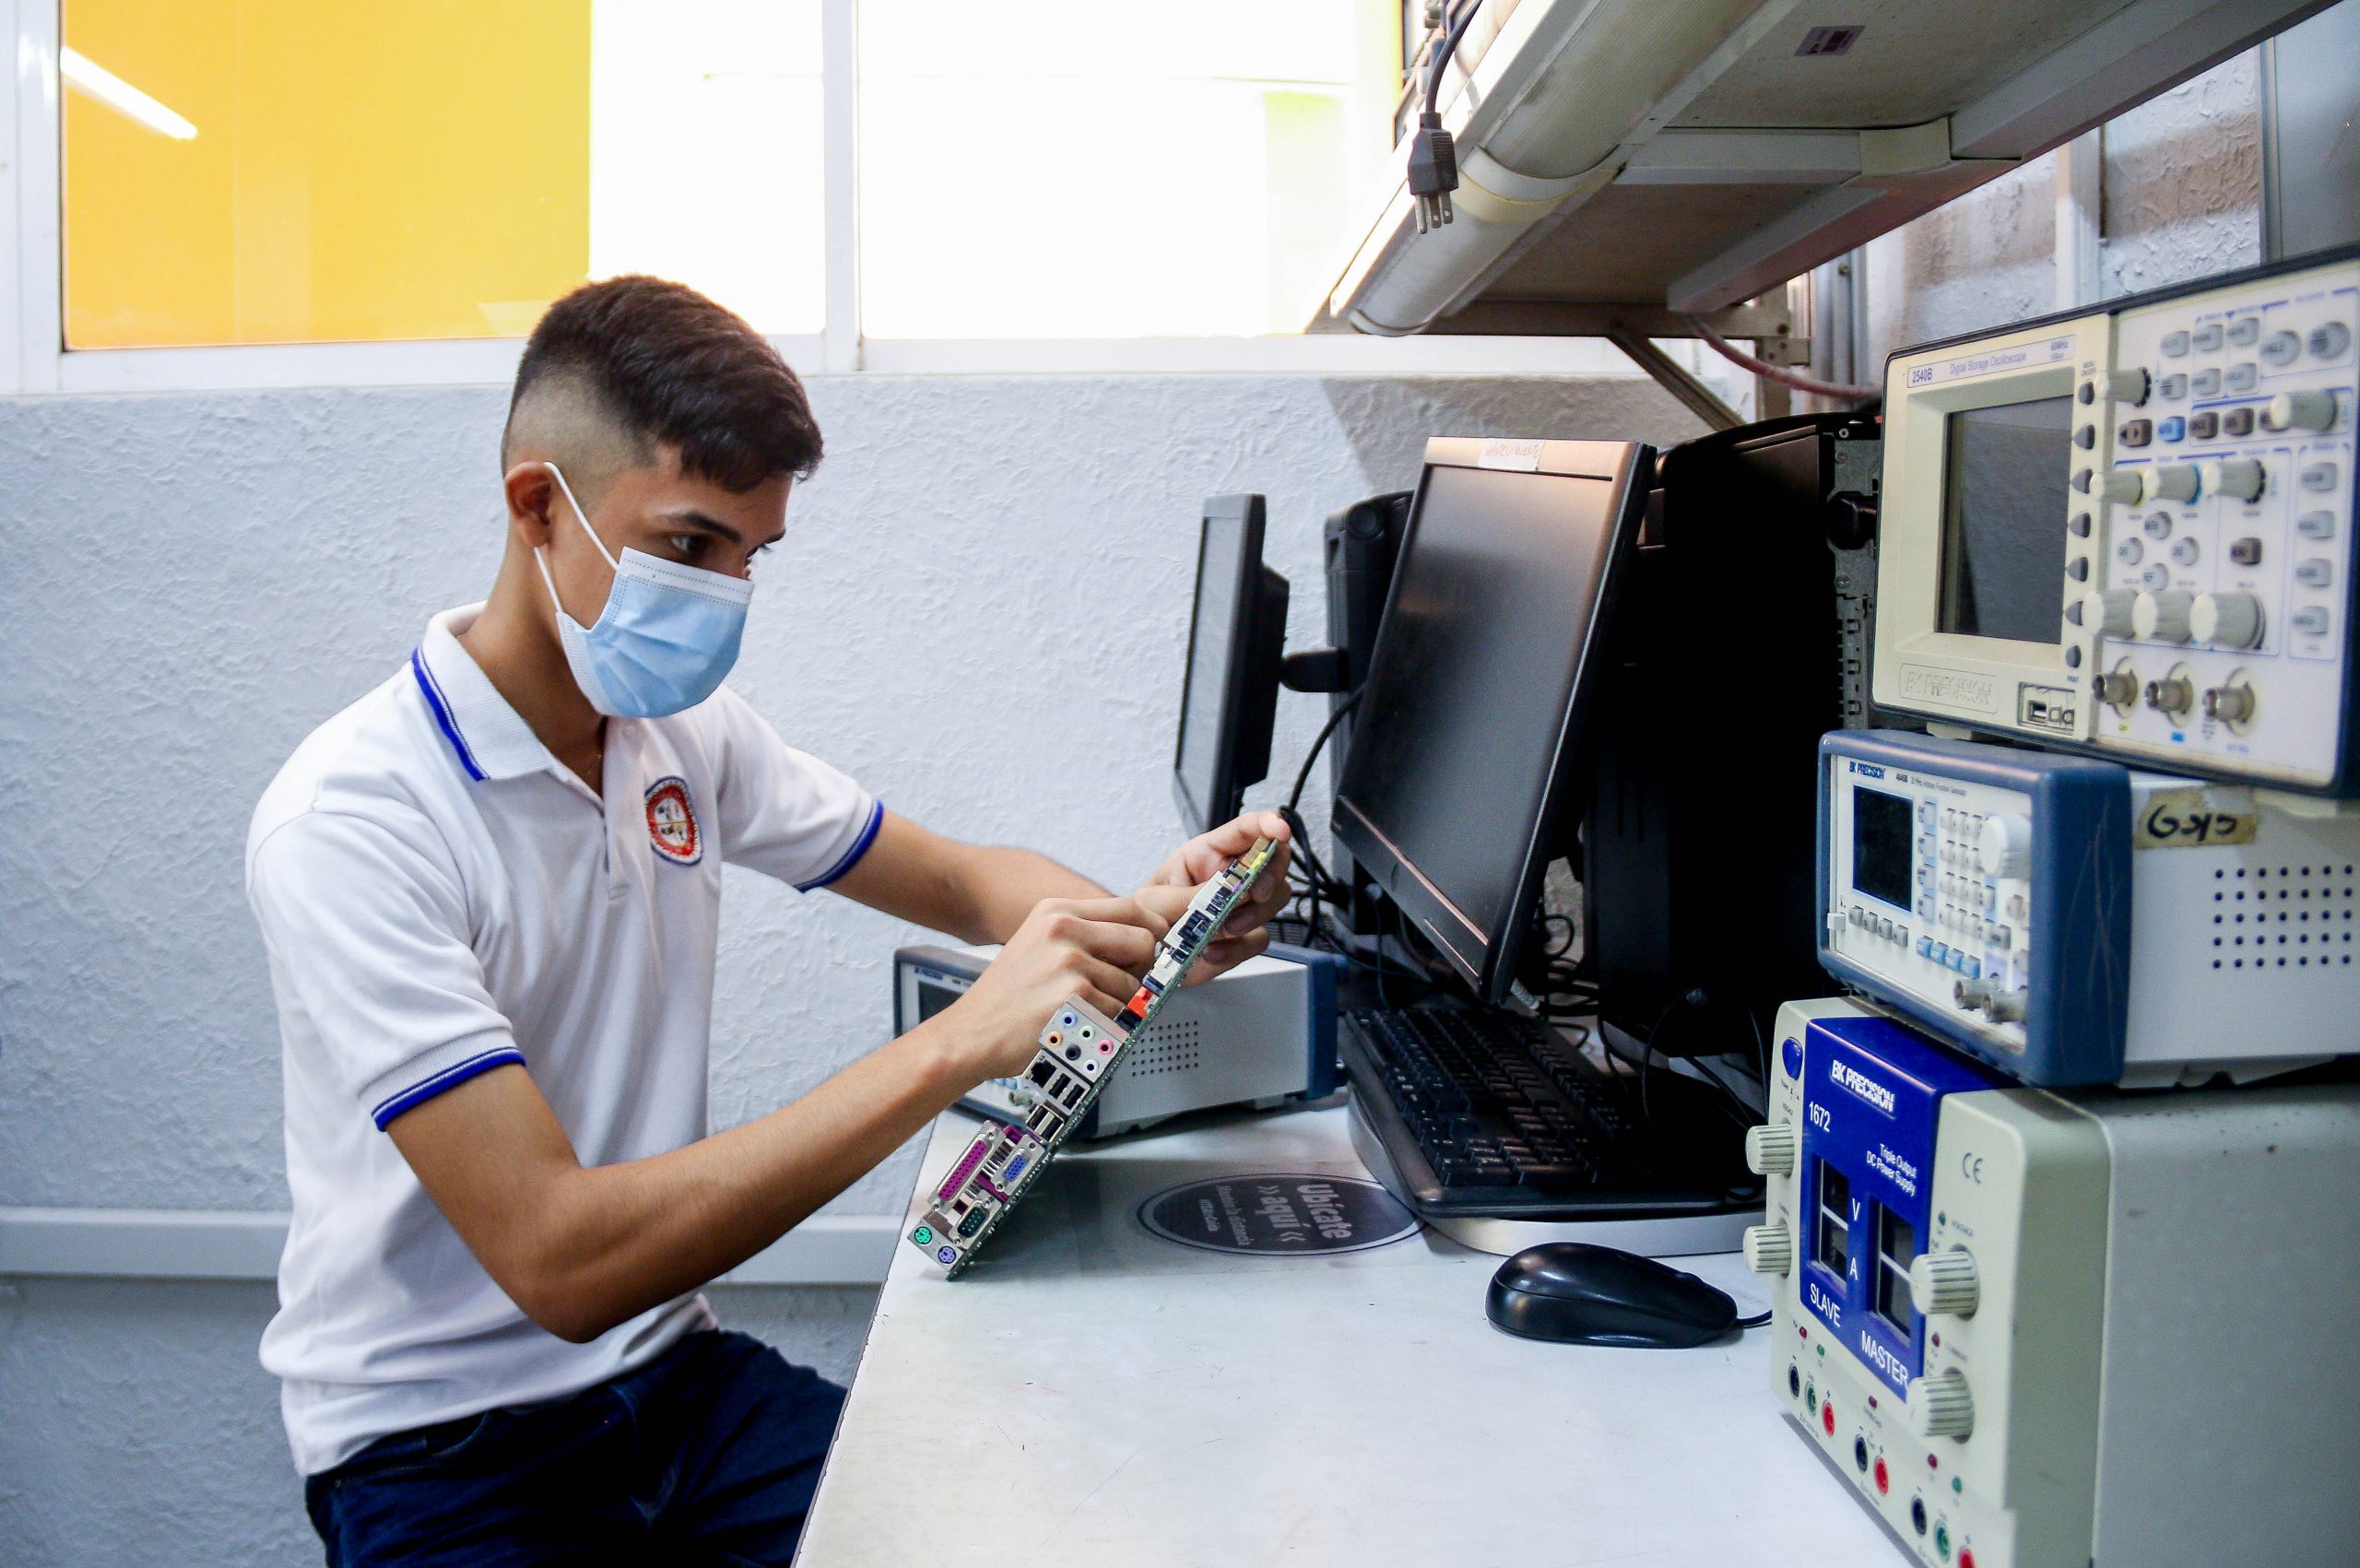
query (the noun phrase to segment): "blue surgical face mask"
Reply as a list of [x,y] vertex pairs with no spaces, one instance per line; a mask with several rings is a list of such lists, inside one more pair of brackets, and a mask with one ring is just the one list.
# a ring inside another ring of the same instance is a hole
[[535,557],[555,608],[562,645],[573,677],[595,710],[608,716],[655,717],[676,713],[702,701],[719,687],[737,659],[752,589],[750,581],[668,561],[626,548],[619,560],[601,542],[556,465],[545,464],[584,531],[615,572],[605,607],[595,625],[586,630],[564,610],[541,550]]

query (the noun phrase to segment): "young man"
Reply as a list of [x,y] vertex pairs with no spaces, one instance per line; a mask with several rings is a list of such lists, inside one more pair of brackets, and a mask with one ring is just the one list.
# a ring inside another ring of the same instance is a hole
[[[821,442],[796,376],[745,323],[684,287],[631,277],[582,288],[549,311],[522,357],[503,443],[507,548],[487,602],[439,614],[397,674],[308,737],[264,796],[251,826],[246,871],[282,1020],[291,1229],[262,1361],[281,1378],[289,1436],[330,1563],[786,1562],[832,1435],[843,1391],[716,1323],[697,1289],[789,1231],[979,1081],[1021,1069],[1044,1019],[1071,992],[1116,1011],[1195,885],[1281,821],[1247,818],[1175,851],[1150,885],[1123,899],[1032,853],[955,843],[885,809],[842,772],[789,747],[721,681],[737,654],[756,554],[781,536],[791,485],[818,463]],[[1004,950],[958,1004],[761,1120],[707,1137],[704,1095],[721,864],[726,860]],[[1284,875],[1269,875],[1207,958],[1211,973],[1259,950]]]

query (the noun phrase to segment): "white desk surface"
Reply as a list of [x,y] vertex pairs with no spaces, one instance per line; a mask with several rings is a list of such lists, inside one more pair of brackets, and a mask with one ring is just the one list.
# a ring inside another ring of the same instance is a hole
[[[1542,1568],[1612,1563],[1662,1568],[1811,1560],[1815,1568],[1891,1568],[1906,1560],[1780,1415],[1764,1327],[1726,1345],[1672,1352],[1521,1341],[1489,1326],[1482,1300],[1496,1260],[1428,1232],[1369,1252],[1265,1259],[1203,1252],[1154,1237],[1134,1217],[1141,1200],[1186,1181],[1260,1171],[1366,1176],[1349,1142],[1344,1109],[1336,1107],[1202,1123],[1059,1158],[975,1266],[954,1284],[912,1245],[898,1246],[797,1562],[805,1568],[935,1563],[1243,1568],[1273,1563]],[[1755,1313],[1767,1302],[1737,1256],[1679,1259]],[[979,1124],[954,1111],[937,1124],[918,1186],[929,1192]]]

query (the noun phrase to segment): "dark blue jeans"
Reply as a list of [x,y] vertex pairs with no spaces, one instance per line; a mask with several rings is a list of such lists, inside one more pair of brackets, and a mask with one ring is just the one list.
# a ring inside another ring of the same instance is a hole
[[341,1466],[307,1481],[306,1503],[332,1568],[396,1564],[509,1568],[552,1563],[785,1564],[791,1561],[844,1398],[844,1391],[746,1335],[726,1331],[694,1331],[646,1367],[559,1401],[499,1409],[381,1439]]

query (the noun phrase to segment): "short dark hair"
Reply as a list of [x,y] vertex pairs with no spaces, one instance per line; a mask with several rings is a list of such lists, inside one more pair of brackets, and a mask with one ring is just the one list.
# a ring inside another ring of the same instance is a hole
[[648,276],[626,275],[587,284],[557,300],[537,323],[523,352],[512,396],[510,420],[534,386],[544,382],[575,382],[603,406],[652,462],[655,445],[677,447],[683,470],[741,492],[781,474],[808,478],[822,458],[822,440],[801,381],[770,343],[742,318],[689,287]]

